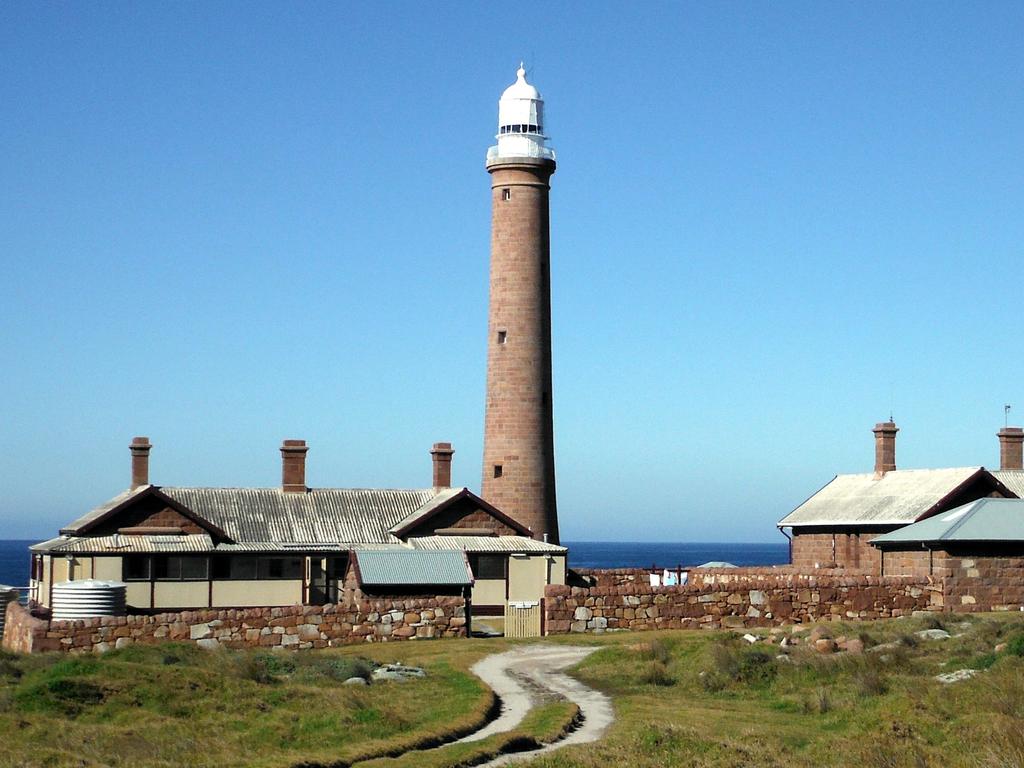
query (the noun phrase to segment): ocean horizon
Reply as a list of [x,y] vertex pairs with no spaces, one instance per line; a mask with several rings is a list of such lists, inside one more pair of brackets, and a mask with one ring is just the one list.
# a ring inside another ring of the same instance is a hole
[[[577,568],[621,568],[634,567],[647,568],[654,566],[659,568],[690,567],[711,561],[726,561],[738,566],[764,566],[788,563],[788,543],[682,542],[601,542],[566,541],[565,546],[569,547],[569,566]],[[29,578],[29,546],[43,539],[0,540],[0,584],[19,587],[27,586]]]

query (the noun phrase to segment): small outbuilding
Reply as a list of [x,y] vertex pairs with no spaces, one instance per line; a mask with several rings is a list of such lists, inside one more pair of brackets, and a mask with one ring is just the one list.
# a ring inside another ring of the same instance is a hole
[[945,599],[953,601],[954,607],[960,610],[1017,610],[1024,604],[1024,499],[982,498],[919,522],[874,538],[870,545],[879,551],[880,574],[892,576],[929,576],[945,582]]

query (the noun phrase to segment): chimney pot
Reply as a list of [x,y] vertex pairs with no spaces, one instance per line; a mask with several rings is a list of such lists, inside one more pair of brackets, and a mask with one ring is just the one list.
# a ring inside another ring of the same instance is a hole
[[435,442],[430,452],[432,457],[433,473],[433,487],[437,489],[451,487],[451,464],[454,451],[450,442]]
[[1024,430],[1020,427],[1007,427],[997,433],[1000,444],[1000,470],[1024,470]]
[[308,449],[305,440],[285,439],[280,449],[282,456],[282,491],[289,493],[305,493],[307,489],[305,478],[305,460]]
[[151,445],[148,437],[138,436],[133,438],[130,445],[131,459],[131,490],[149,484],[149,457]]
[[896,434],[899,430],[893,421],[889,421],[876,424],[873,430],[875,437],[875,474],[880,477],[887,472],[896,470],[895,455],[895,448]]

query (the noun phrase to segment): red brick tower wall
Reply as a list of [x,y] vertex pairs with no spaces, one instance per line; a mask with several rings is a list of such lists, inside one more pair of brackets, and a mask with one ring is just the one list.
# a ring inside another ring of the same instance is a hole
[[549,210],[549,180],[555,169],[555,161],[537,158],[499,158],[487,164],[492,183],[492,227],[487,382],[482,497],[532,530],[538,540],[546,533],[550,542],[559,541],[556,505],[552,408]]

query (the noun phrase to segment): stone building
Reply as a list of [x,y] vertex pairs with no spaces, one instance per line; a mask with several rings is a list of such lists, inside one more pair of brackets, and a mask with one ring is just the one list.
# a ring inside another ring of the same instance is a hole
[[465,595],[479,620],[499,631],[509,602],[541,601],[546,586],[565,582],[566,548],[531,538],[529,530],[466,488],[450,488],[452,449],[448,442],[433,445],[432,486],[416,489],[307,488],[305,473],[306,441],[286,440],[282,446],[282,486],[275,488],[209,488],[157,486],[149,482],[150,440],[139,437],[132,441],[132,487],[62,528],[59,537],[32,546],[31,599],[41,607],[51,606],[54,583],[87,579],[125,581],[130,613],[152,613],[177,610],[331,604],[347,589],[391,594]]
[[946,585],[946,599],[953,603],[947,607],[956,610],[1017,610],[1024,602],[1024,499],[981,498],[943,513],[877,537],[871,543],[880,555],[880,574],[886,576],[927,576],[944,578]]
[[[957,468],[901,470],[896,468],[895,454],[896,426],[892,421],[875,425],[875,467],[872,473],[838,475],[779,522],[778,528],[791,528],[791,564],[802,569],[839,567],[879,573],[881,568],[880,550],[869,545],[875,537],[948,511],[963,504],[985,497],[1017,498],[1013,488],[1024,486],[1024,472],[1009,481],[1021,483],[1008,488],[1006,471],[990,472],[981,466]],[[1000,432],[1001,445],[1005,439]]]

